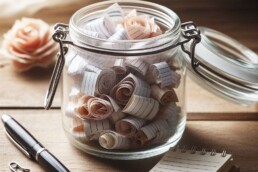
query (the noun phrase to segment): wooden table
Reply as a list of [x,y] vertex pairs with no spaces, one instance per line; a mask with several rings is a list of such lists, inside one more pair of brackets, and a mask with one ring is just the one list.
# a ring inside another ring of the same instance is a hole
[[[10,64],[0,66],[0,114],[6,113],[11,115],[19,121],[30,131],[54,154],[73,171],[138,171],[148,171],[157,163],[161,156],[143,160],[124,162],[126,161],[116,161],[96,158],[81,152],[72,146],[68,141],[61,126],[60,97],[59,92],[56,96],[54,103],[54,109],[47,111],[43,109],[43,101],[45,93],[47,89],[53,66],[47,69],[34,69],[30,72],[18,73],[13,70]],[[186,130],[180,144],[192,145],[200,147],[215,148],[220,151],[225,149],[234,155],[235,163],[241,166],[241,171],[258,171],[258,149],[257,145],[258,139],[258,104],[254,105],[248,108],[233,104],[219,98],[206,91],[192,81],[188,77],[187,82],[187,94],[188,120]],[[182,21],[194,20],[199,26],[205,26],[210,27],[225,33],[235,38],[249,47],[258,54],[258,46],[257,42],[258,36],[258,9],[254,1],[219,0],[214,1],[198,0],[194,1],[188,0],[173,1],[169,0],[161,0],[158,2],[173,9],[180,16]],[[8,167],[8,163],[12,161],[17,161],[22,165],[29,168],[34,172],[42,171],[42,169],[35,163],[27,159],[18,149],[13,146],[4,134],[2,123],[0,123],[0,171],[9,171]],[[53,10],[42,10],[34,17],[41,17],[50,23],[63,22],[67,22],[72,13],[86,3],[71,6],[58,13]],[[7,24],[0,24],[0,36],[11,26]]]

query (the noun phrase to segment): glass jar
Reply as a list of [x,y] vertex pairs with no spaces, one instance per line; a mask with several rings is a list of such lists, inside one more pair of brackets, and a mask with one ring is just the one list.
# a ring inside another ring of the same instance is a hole
[[[60,44],[60,52],[51,80],[50,87],[45,100],[46,109],[50,108],[59,80],[62,74],[62,117],[64,130],[72,144],[83,151],[96,156],[112,159],[128,160],[146,158],[161,154],[177,144],[183,134],[186,122],[185,91],[185,85],[186,69],[189,69],[190,76],[202,86],[226,98],[242,104],[250,104],[258,101],[257,81],[258,77],[257,68],[257,55],[250,50],[223,34],[207,28],[198,28],[191,22],[181,24],[179,17],[171,10],[163,6],[150,2],[131,0],[121,0],[116,1],[107,1],[91,5],[79,10],[71,17],[69,25],[58,24],[53,39]],[[112,18],[117,18],[121,16],[121,11],[117,6],[110,8],[113,3],[118,3],[126,15],[135,8],[139,14],[145,14],[153,17],[164,33],[156,37],[139,40],[119,40],[113,39],[109,40],[100,38],[92,33],[85,31],[86,24],[95,21],[107,13]],[[241,60],[242,57],[250,57],[246,59],[255,59],[253,63]],[[246,70],[246,63],[253,64]]]
[[[181,22],[177,15],[169,9],[160,5],[148,2],[147,1],[118,1],[125,14],[136,8],[138,14],[144,14],[155,17],[155,21],[165,33],[155,37],[141,40],[112,40],[102,39],[86,33],[83,29],[88,22],[95,21],[103,15],[103,11],[109,7],[117,1],[108,1],[94,4],[78,10],[70,19],[68,35],[68,26],[62,25],[57,25],[54,39],[60,43],[60,56],[54,71],[58,75],[53,75],[52,79],[56,80],[61,74],[63,60],[65,60],[62,77],[62,117],[64,129],[73,145],[82,150],[93,155],[113,159],[137,159],[151,157],[165,152],[171,147],[175,146],[182,136],[185,127],[186,119],[185,96],[185,86],[186,66],[182,56],[186,55],[177,44],[181,41]],[[112,19],[121,16],[119,10],[113,10],[108,14]],[[52,86],[57,84],[53,81]],[[63,46],[68,43],[68,47]]]

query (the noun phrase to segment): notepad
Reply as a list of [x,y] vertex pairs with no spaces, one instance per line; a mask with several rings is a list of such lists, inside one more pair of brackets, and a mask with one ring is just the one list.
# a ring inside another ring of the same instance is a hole
[[232,155],[228,154],[227,155],[225,151],[222,152],[224,153],[216,153],[215,151],[207,152],[203,149],[202,151],[195,151],[194,149],[190,150],[182,149],[170,149],[172,150],[168,151],[158,164],[151,169],[150,172],[229,172],[232,166],[232,159],[233,161]]

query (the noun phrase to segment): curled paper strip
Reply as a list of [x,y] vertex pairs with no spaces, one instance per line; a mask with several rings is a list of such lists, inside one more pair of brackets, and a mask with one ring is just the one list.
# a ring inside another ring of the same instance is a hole
[[66,116],[70,118],[74,118],[75,116],[75,105],[73,103],[69,103],[66,108],[65,113]]
[[88,31],[95,32],[97,33],[99,38],[106,39],[107,39],[112,36],[115,32],[115,26],[113,22],[110,17],[106,16],[91,21],[87,23],[84,29],[86,29],[88,33]]
[[138,146],[142,146],[146,144],[152,140],[156,137],[158,132],[161,132],[163,136],[163,132],[170,132],[169,130],[169,126],[166,120],[157,120],[141,128],[137,134],[137,143],[141,145]]
[[151,98],[144,97],[136,95],[133,95],[132,97],[124,108],[123,111],[125,113],[131,114],[131,115],[148,120],[152,120],[156,115],[159,109],[159,103],[155,100]]
[[149,64],[144,61],[140,59],[126,59],[125,63],[127,64],[125,65],[136,71],[144,76],[145,76],[148,70]]
[[118,25],[116,29],[116,32],[107,40],[115,40],[113,41],[118,40],[128,40],[129,38],[126,32],[123,27],[124,26]]
[[86,120],[82,121],[84,122],[84,128],[86,135],[89,140],[98,140],[101,133],[106,130],[110,130],[111,128],[110,124],[108,119],[103,119],[105,120],[98,120],[100,121],[92,120]]
[[149,85],[147,83],[133,75],[134,74],[130,74],[128,75],[116,85],[113,87],[110,93],[111,97],[115,99],[118,104],[122,105],[126,105],[132,95],[138,95],[146,97],[150,97],[151,90]]
[[67,73],[72,76],[83,73],[88,63],[88,61],[84,58],[80,56],[75,56],[77,57],[73,58],[68,68],[68,69]]
[[82,142],[87,142],[88,140],[85,133],[84,129],[84,125],[81,119],[77,118],[73,118],[72,123],[72,135],[74,136],[76,140],[78,140]]
[[95,95],[96,86],[98,77],[98,74],[94,72],[86,72],[88,71],[84,72],[84,74],[81,87],[81,92],[85,93],[86,95],[93,96]]
[[110,149],[129,149],[130,147],[130,140],[126,137],[120,134],[113,131],[105,131],[100,135],[99,139],[99,143],[103,148]]
[[110,102],[107,101],[100,98],[95,97],[91,96],[84,96],[79,99],[79,105],[76,109],[76,113],[77,112],[79,117],[83,119],[88,119],[101,120],[106,118],[110,116],[113,112],[113,108]]
[[176,116],[178,116],[181,110],[180,107],[179,107],[173,102],[169,103],[168,105],[164,106],[163,105],[159,112],[160,115],[156,117],[158,118],[156,119],[163,119],[169,121],[167,122],[173,121],[179,117]]
[[152,91],[151,94],[154,98],[160,102],[160,104],[165,105],[169,103],[170,102],[178,102],[178,99],[176,94],[174,90],[172,89],[174,88],[168,89],[166,88],[162,89],[158,86],[156,85],[152,85],[151,88]]
[[117,132],[128,137],[132,137],[135,136],[135,135],[138,131],[146,122],[147,121],[143,119],[130,116],[131,117],[127,117],[116,122],[115,127]]
[[153,16],[151,19],[149,16],[145,15],[137,15],[137,14],[136,10],[132,10],[124,19],[124,27],[128,34],[129,38],[135,40],[148,38],[160,35],[162,32],[158,25],[155,22]]
[[177,88],[179,86],[180,82],[180,80],[181,76],[175,72],[171,70],[167,63],[165,62],[159,62],[161,63],[157,63],[150,66],[152,74],[155,79],[157,84],[160,84],[160,86],[162,89],[168,86],[171,86]]
[[[96,71],[97,72],[84,72],[84,75],[81,88],[81,92],[86,93],[84,94],[93,96],[96,94],[106,94],[110,92],[111,88],[115,85],[116,79],[116,75],[114,71],[110,69],[107,69],[99,70],[96,68],[93,69]],[[89,64],[88,68],[90,66]]]
[[107,95],[102,95],[99,97],[110,102],[114,110],[110,117],[111,122],[114,123],[119,120],[125,117],[126,115],[126,114],[122,112],[121,108],[119,106],[115,101],[114,99]]
[[113,68],[114,71],[118,74],[125,74],[126,72],[126,68],[124,63],[124,59],[116,59],[114,64],[112,68]]
[[74,87],[71,89],[71,91],[69,95],[69,102],[74,103],[74,104],[78,103],[78,99],[82,96],[84,96],[81,94],[84,94],[80,92],[80,90]]

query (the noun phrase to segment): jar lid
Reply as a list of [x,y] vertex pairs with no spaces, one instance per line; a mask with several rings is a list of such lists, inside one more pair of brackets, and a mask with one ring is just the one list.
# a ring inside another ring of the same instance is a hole
[[197,66],[198,73],[195,72],[191,66],[191,60],[187,57],[187,66],[190,72],[190,77],[194,80],[200,85],[213,92],[214,93],[241,104],[252,104],[258,102],[258,58],[257,54],[248,48],[232,38],[224,34],[209,28],[203,27],[198,27],[201,32],[201,36],[202,40],[196,47],[195,52],[195,58],[200,62],[198,68]]

